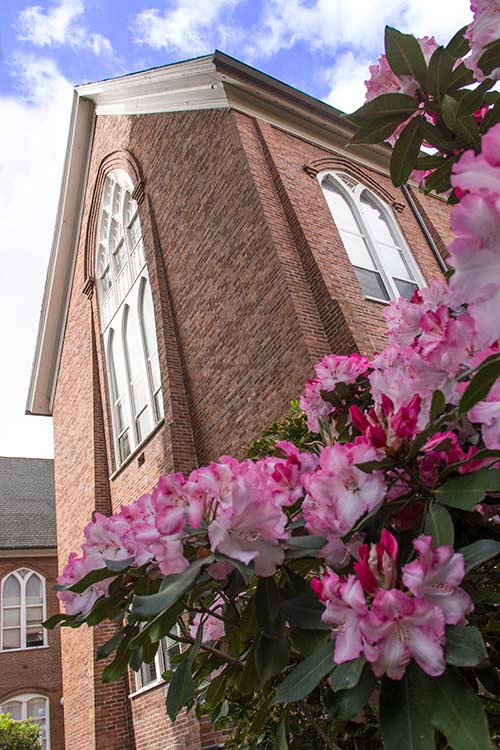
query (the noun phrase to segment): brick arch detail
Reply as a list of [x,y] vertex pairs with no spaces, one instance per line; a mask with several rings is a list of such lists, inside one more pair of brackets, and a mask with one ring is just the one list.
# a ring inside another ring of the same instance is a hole
[[338,155],[327,156],[310,162],[304,165],[304,170],[311,178],[315,178],[320,172],[330,170],[334,172],[342,172],[354,178],[371,190],[396,211],[401,212],[406,205],[396,200],[395,196],[384,188],[360,166],[354,162]]
[[95,270],[96,240],[100,209],[105,181],[108,174],[117,169],[124,170],[129,176],[134,187],[132,197],[139,204],[143,203],[145,196],[145,183],[139,163],[130,151],[122,150],[116,150],[103,158],[98,169],[91,201],[88,217],[84,249],[84,266],[85,278],[83,292],[91,300],[95,284]]

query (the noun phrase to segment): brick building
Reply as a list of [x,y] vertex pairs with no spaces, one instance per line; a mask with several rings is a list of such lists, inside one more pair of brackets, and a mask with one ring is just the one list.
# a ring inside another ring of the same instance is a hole
[[44,750],[64,750],[60,638],[58,631],[47,632],[42,626],[43,620],[59,612],[58,602],[53,588],[57,574],[56,536],[53,460],[44,459],[0,457],[0,713],[11,713],[16,720],[31,717],[40,725]]
[[[50,261],[27,411],[54,416],[56,498],[59,560],[80,544],[82,529],[96,510],[107,514],[151,488],[161,473],[190,470],[225,452],[238,453],[299,394],[314,362],[328,352],[372,352],[384,346],[383,305],[400,293],[407,294],[442,274],[444,245],[449,232],[446,204],[437,198],[419,196],[411,189],[395,190],[388,177],[388,148],[375,146],[346,147],[352,129],[337,110],[217,51],[212,55],[77,88],[53,250]],[[62,632],[62,650],[66,744],[67,750],[196,750],[216,746],[218,739],[187,716],[170,725],[164,709],[165,687],[158,678],[163,664],[157,662],[115,686],[102,686],[94,651],[108,636],[104,629]]]

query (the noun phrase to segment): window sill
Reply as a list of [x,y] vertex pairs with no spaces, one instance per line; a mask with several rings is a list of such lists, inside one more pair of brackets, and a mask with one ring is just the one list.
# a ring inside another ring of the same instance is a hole
[[379,304],[384,305],[390,305],[390,303],[394,300],[385,300],[369,296],[364,296],[365,300]]
[[134,699],[140,696],[152,691],[162,686],[166,686],[167,683],[162,679],[159,679],[142,687],[131,693],[128,696],[129,699]]
[[146,445],[165,423],[165,419],[163,417],[155,426],[149,434],[136,446],[132,452],[109,477],[109,480],[112,481],[117,478],[120,474],[137,456]]
[[39,650],[48,649],[49,645],[48,644],[44,645],[31,647],[24,647],[12,649],[0,649],[0,653],[5,654],[9,653],[30,652]]

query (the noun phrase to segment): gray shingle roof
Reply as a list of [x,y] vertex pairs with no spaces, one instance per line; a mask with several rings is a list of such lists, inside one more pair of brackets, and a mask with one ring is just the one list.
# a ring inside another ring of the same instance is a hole
[[0,549],[39,548],[56,547],[54,476],[53,461],[49,459],[0,457]]

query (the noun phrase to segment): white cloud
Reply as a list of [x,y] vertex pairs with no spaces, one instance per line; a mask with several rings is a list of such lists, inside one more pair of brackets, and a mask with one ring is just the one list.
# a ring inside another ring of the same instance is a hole
[[325,79],[329,87],[329,92],[325,98],[328,103],[345,112],[352,112],[363,104],[366,92],[364,82],[368,76],[368,68],[371,62],[367,59],[362,59],[350,51],[337,56],[334,67],[328,68],[325,72]]
[[157,8],[144,9],[133,19],[131,30],[137,43],[146,44],[156,49],[165,48],[180,52],[182,54],[198,55],[211,51],[218,44],[226,43],[229,38],[234,46],[235,38],[241,35],[242,31],[231,25],[231,13],[242,0],[175,0],[164,13]]
[[25,455],[48,457],[52,455],[52,419],[25,416],[24,411],[33,356],[41,301],[52,236],[70,114],[72,87],[50,59],[17,56],[13,64],[18,86],[27,97],[0,96],[0,142],[10,146],[3,149],[0,164],[0,204],[2,208],[2,242],[0,246],[0,321],[0,349],[4,365],[0,370],[0,392],[2,396],[2,422],[4,429],[0,430],[0,455]]
[[87,49],[97,55],[110,56],[114,55],[111,43],[108,38],[99,33],[91,32],[82,21],[85,11],[83,0],[60,0],[59,4],[53,5],[51,9],[46,11],[40,6],[30,6],[21,11],[17,19],[15,26],[19,40],[29,42],[37,46],[45,47],[70,46],[74,49]]

